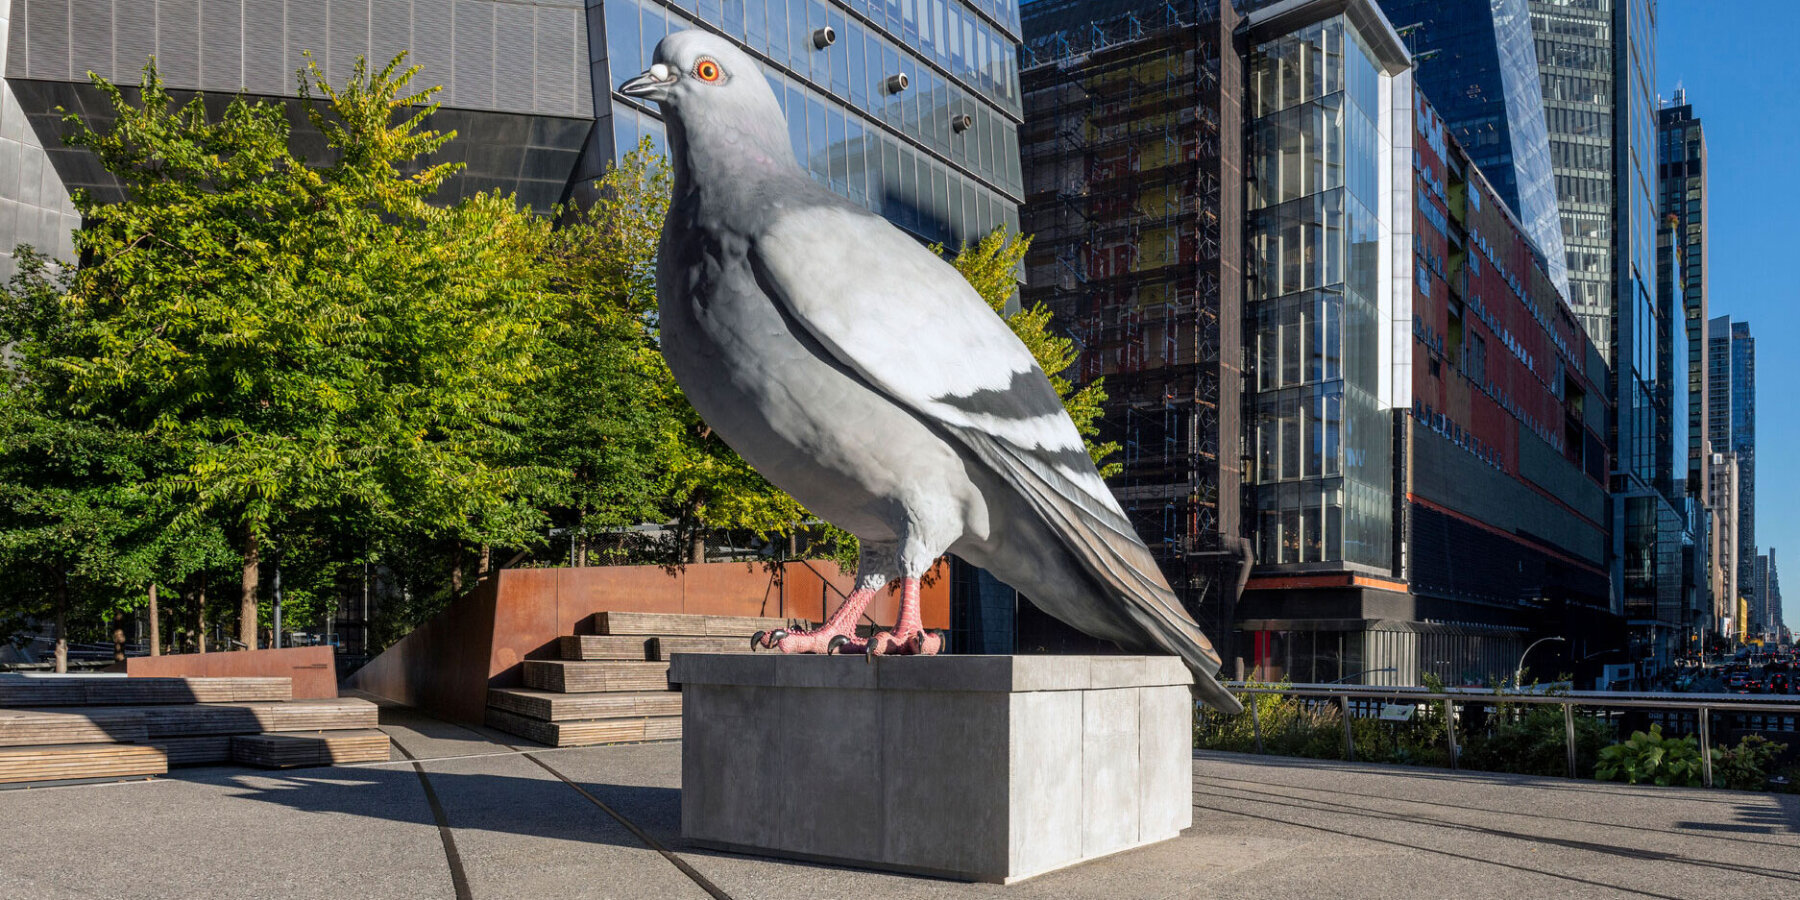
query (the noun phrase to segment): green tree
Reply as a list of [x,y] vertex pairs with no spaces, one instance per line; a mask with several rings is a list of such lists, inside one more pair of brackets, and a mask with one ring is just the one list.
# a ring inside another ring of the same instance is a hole
[[288,121],[279,105],[237,98],[214,120],[198,98],[177,108],[151,64],[137,101],[96,75],[114,119],[100,132],[71,115],[72,143],[90,152],[126,189],[122,202],[102,203],[77,193],[85,222],[74,238],[83,263],[65,294],[70,329],[52,366],[67,374],[69,408],[78,416],[109,419],[172,449],[177,464],[154,483],[173,508],[176,529],[225,522],[241,557],[240,640],[255,646],[261,562],[270,546],[306,545],[309,533],[349,532],[393,541],[416,535],[518,541],[535,532],[537,517],[517,489],[531,474],[500,463],[518,438],[520,388],[535,377],[543,331],[552,314],[541,266],[550,224],[508,199],[489,194],[444,210],[426,203],[456,167],[414,165],[454,136],[425,128],[435,89],[406,93],[417,67],[401,70],[399,58],[372,72],[361,61],[343,87],[331,86],[311,61],[300,79],[310,122],[325,138],[328,159],[310,162],[290,154]]
[[[1099,425],[1107,395],[1100,377],[1079,388],[1063,374],[1080,356],[1073,340],[1057,335],[1052,329],[1052,312],[1042,304],[1006,312],[1016,290],[1016,273],[1030,246],[1031,236],[1010,234],[1003,224],[973,245],[964,245],[952,262],[994,311],[1001,316],[1025,345],[1049,377],[1102,476],[1111,477],[1123,469],[1120,464],[1105,461],[1119,450],[1117,442],[1098,442]],[[933,247],[941,256],[945,251],[941,244]]]

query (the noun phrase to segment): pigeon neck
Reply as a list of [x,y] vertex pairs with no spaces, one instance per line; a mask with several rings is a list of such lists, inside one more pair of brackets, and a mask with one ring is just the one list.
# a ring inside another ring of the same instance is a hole
[[[771,111],[735,108],[712,115],[702,128],[694,128],[677,116],[668,116],[666,131],[676,184],[718,183],[739,185],[765,177],[800,173],[785,131],[779,127],[782,120],[778,107]],[[702,173],[707,177],[696,181],[695,176]],[[727,181],[714,182],[722,177]]]

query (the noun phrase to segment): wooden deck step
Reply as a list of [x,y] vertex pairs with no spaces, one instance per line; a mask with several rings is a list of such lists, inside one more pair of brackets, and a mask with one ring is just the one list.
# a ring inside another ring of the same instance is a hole
[[377,728],[379,721],[379,706],[356,697],[315,700],[196,705],[176,707],[151,707],[142,710],[151,739],[161,737],[365,729]]
[[679,716],[681,711],[681,693],[664,690],[635,692],[563,693],[517,688],[489,689],[487,700],[489,708],[528,718],[549,722],[572,720],[669,716]]
[[89,676],[36,677],[0,674],[0,707],[107,706],[283,701],[292,699],[291,679],[284,677],[222,677],[212,678]]
[[226,735],[161,738],[153,739],[149,744],[164,751],[169,766],[202,765],[228,763],[232,760],[231,748],[232,736]]
[[647,638],[641,635],[570,635],[559,638],[559,657],[565,660],[602,660],[667,661],[670,653],[681,652],[710,653],[744,653],[753,652],[747,636],[655,636]]
[[659,636],[650,639],[648,660],[668,661],[672,653],[754,653],[747,634],[739,636]]
[[669,664],[665,662],[528,660],[523,663],[523,678],[526,688],[563,693],[673,690],[667,679]]
[[143,743],[149,735],[141,708],[102,708],[65,710],[0,709],[0,747],[44,745],[64,745],[90,743]]
[[164,751],[152,746],[133,744],[91,744],[82,744],[0,748],[0,783],[4,783],[159,775],[167,772],[167,761]]
[[231,738],[231,757],[235,762],[269,768],[281,768],[330,765],[359,762],[380,762],[389,760],[390,741],[386,733],[373,729],[303,733],[242,735]]
[[787,620],[780,618],[699,615],[605,611],[593,614],[591,621],[593,631],[600,635],[689,636],[738,637],[746,642],[756,631],[787,627]]
[[650,659],[651,645],[655,639],[639,635],[570,635],[560,637],[558,647],[560,658],[566,660],[596,660],[645,661]]
[[680,715],[651,717],[563,721],[544,721],[517,715],[500,709],[488,707],[485,724],[496,729],[555,747],[588,746],[602,744],[676,739],[680,737],[681,719]]

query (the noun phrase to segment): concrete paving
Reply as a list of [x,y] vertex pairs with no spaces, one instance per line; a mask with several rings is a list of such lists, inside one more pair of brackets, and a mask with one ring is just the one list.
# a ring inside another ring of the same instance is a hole
[[[676,742],[550,751],[486,729],[466,729],[391,707],[383,712],[384,726],[417,764],[398,753],[391,763],[272,772],[225,767],[179,770],[169,777],[125,783],[0,791],[0,900],[15,898],[527,898],[1055,898],[1386,898],[1693,897],[1800,898],[1800,797],[1617,785],[1209,753],[1194,760],[1195,825],[1176,840],[1081,865],[1010,887],[966,884],[708,852],[685,846],[679,838],[680,747]],[[795,772],[791,789],[806,791],[804,772]],[[818,803],[857,802],[853,797],[815,798]]]

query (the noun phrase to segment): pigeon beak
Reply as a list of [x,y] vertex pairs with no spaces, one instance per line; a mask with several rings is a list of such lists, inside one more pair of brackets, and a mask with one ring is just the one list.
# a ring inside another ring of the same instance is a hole
[[620,86],[619,91],[628,96],[654,100],[663,100],[667,95],[667,89],[678,80],[678,75],[672,68],[662,63],[655,63],[650,69]]

